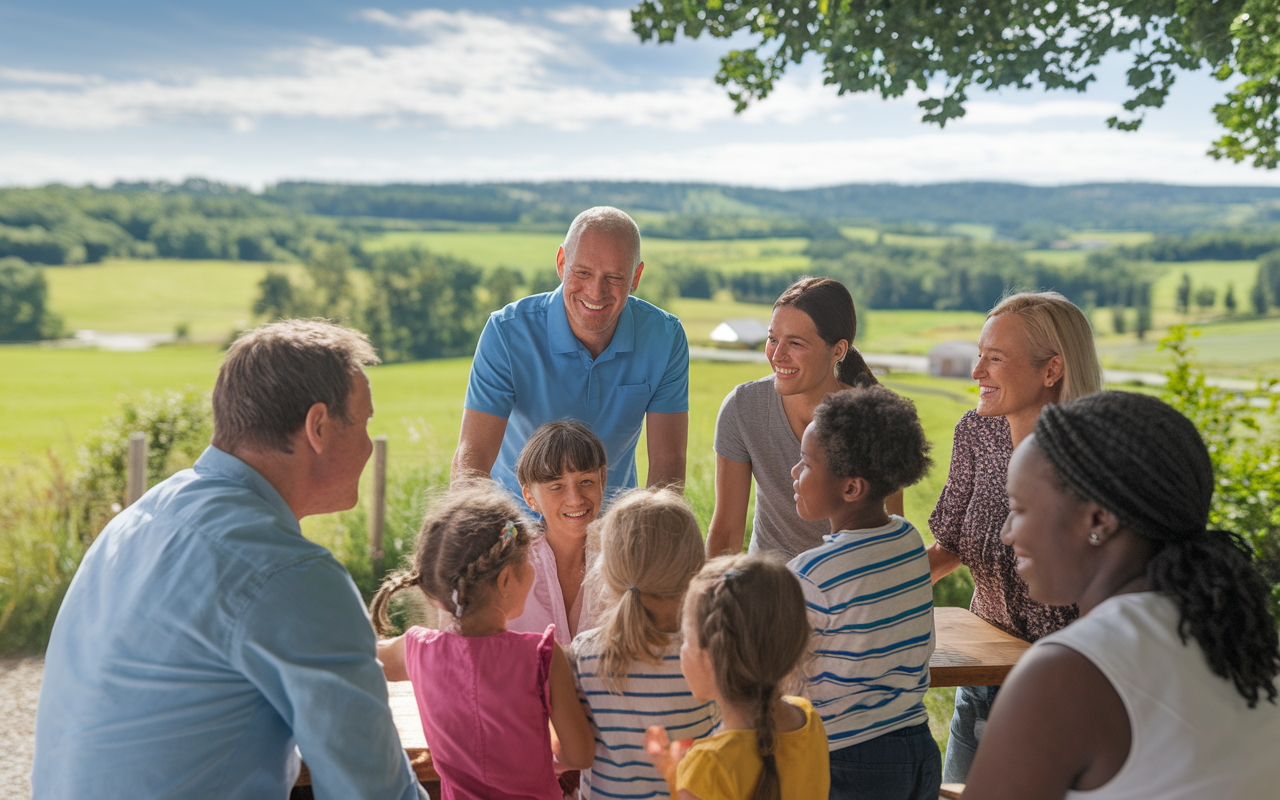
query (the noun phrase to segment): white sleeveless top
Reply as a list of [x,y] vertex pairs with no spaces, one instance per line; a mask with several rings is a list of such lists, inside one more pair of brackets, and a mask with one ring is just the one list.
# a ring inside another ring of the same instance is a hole
[[1213,674],[1199,644],[1191,637],[1184,646],[1177,632],[1178,612],[1173,600],[1154,591],[1119,595],[1109,599],[1067,627],[1039,640],[1033,648],[1050,643],[1067,646],[1085,656],[1105,675],[1124,703],[1131,726],[1131,751],[1117,775],[1097,790],[1067,792],[1066,797],[1081,800],[1250,800],[1280,797],[1280,707],[1261,698],[1252,710],[1230,681]]

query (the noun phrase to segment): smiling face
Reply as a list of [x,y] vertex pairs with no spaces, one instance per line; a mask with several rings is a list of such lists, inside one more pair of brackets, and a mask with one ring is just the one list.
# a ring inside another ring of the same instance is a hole
[[1083,500],[1062,486],[1048,461],[1036,445],[1033,433],[1018,446],[1010,462],[1007,480],[1010,512],[1000,533],[1001,542],[1014,548],[1018,574],[1028,585],[1031,597],[1038,602],[1054,605],[1063,605],[1078,602],[1093,574],[1098,551],[1089,541],[1089,534],[1097,530],[1096,505]]
[[563,283],[563,293],[568,321],[576,337],[590,346],[590,341],[611,337],[629,295],[638,285],[644,264],[633,267],[634,254],[628,244],[620,238],[597,230],[588,229],[583,231],[572,253],[567,253],[562,246],[557,255],[557,272]]
[[704,587],[695,584],[690,589],[685,598],[681,622],[681,642],[680,657],[681,671],[687,682],[691,693],[698,702],[706,702],[719,699],[715,678],[715,673],[709,652],[698,645],[697,629],[693,617],[693,611],[699,600]]
[[602,469],[577,472],[566,472],[550,481],[522,487],[523,496],[531,509],[543,515],[549,535],[585,540],[588,527],[597,517],[603,501],[604,477]]
[[819,334],[816,325],[808,314],[793,306],[785,305],[774,308],[766,343],[766,354],[774,371],[776,391],[785,396],[812,392],[834,382],[835,365],[847,353],[848,343],[842,339],[833,346],[826,343]]
[[1037,367],[1032,360],[1025,320],[1014,314],[1002,314],[988,318],[983,327],[979,341],[979,359],[971,374],[979,385],[979,400],[977,411],[981,416],[1004,416],[1031,413],[1032,418],[1045,404],[1057,401],[1061,389],[1062,359],[1056,355]]
[[801,519],[808,521],[829,519],[838,514],[844,506],[843,495],[847,480],[836,477],[829,472],[827,455],[815,433],[815,426],[811,424],[805,429],[801,442],[801,460],[792,468],[793,488],[797,512]]

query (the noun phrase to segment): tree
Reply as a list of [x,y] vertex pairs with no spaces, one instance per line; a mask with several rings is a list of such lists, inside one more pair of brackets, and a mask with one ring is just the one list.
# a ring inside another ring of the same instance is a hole
[[1135,334],[1140,341],[1145,339],[1145,334],[1152,328],[1151,287],[1149,283],[1143,282],[1136,287],[1135,294],[1135,302],[1137,309],[1135,325]]
[[1175,304],[1178,311],[1184,314],[1188,313],[1190,308],[1192,289],[1192,283],[1189,273],[1184,272],[1181,280],[1176,290],[1176,295]]
[[293,285],[285,273],[273,270],[268,272],[258,284],[259,294],[252,307],[253,314],[272,320],[301,316],[307,316],[308,312],[298,290]]
[[318,245],[307,263],[307,271],[316,291],[315,305],[322,316],[337,318],[350,316],[354,309],[354,292],[347,273],[355,265],[350,251],[342,242]]
[[515,300],[515,289],[524,284],[524,276],[520,271],[504,266],[499,266],[490,271],[485,281],[485,287],[489,294],[490,304],[500,309]]
[[1233,284],[1228,283],[1224,299],[1224,306],[1228,315],[1234,315],[1237,310],[1238,304],[1235,296]]
[[0,258],[0,341],[32,341],[50,338],[56,338],[62,334],[62,322],[60,317],[48,310],[46,305],[47,293],[47,284],[42,271],[15,257]]
[[1206,284],[1199,287],[1195,293],[1195,302],[1202,312],[1211,309],[1214,305],[1216,301],[1216,289],[1210,285]]
[[1118,304],[1112,307],[1112,322],[1113,332],[1118,335],[1123,335],[1126,331],[1126,307]]
[[1266,314],[1270,304],[1266,285],[1260,269],[1260,272],[1251,291],[1250,296],[1252,306],[1255,314],[1262,316]]
[[672,42],[677,36],[751,37],[749,46],[723,55],[716,79],[740,110],[768,96],[789,66],[813,54],[822,59],[826,81],[842,94],[875,91],[888,100],[914,89],[927,95],[920,103],[924,121],[943,125],[964,115],[970,89],[1032,88],[1083,90],[1096,78],[1096,67],[1109,53],[1130,54],[1128,81],[1134,93],[1124,104],[1125,114],[1106,121],[1114,129],[1137,130],[1147,109],[1162,107],[1179,71],[1208,67],[1218,79],[1244,78],[1213,111],[1226,132],[1209,151],[1215,158],[1252,159],[1255,166],[1273,168],[1280,162],[1278,109],[1280,99],[1280,23],[1275,0],[1140,0],[1086,3],[977,0],[965,3],[906,3],[890,0],[779,0],[744,2],[733,0],[643,0],[632,13],[633,29],[642,41]]

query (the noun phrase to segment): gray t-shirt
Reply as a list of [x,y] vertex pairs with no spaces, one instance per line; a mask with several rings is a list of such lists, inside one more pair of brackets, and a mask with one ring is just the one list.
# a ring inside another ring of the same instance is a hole
[[832,532],[828,520],[806,521],[800,519],[795,508],[791,469],[800,459],[800,443],[790,426],[772,376],[767,376],[758,380],[738,385],[726,397],[719,411],[713,448],[719,456],[732,461],[751,464],[755,487],[755,511],[749,552],[765,552],[777,554],[784,561],[821,544],[823,535]]

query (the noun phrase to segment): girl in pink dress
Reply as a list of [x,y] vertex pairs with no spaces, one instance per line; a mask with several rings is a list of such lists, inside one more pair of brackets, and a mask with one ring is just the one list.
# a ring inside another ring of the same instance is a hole
[[516,464],[516,472],[527,507],[542,517],[542,534],[535,533],[528,557],[535,575],[523,615],[508,622],[511,631],[541,632],[554,623],[556,642],[567,648],[579,631],[593,627],[591,603],[583,579],[589,567],[588,530],[602,508],[607,474],[607,453],[604,445],[583,422],[566,419],[543,424],[529,437]]
[[374,598],[371,609],[379,633],[388,628],[387,607],[391,595],[403,588],[418,587],[451,623],[449,631],[412,627],[403,635],[379,643],[378,653],[389,681],[411,680],[444,800],[562,800],[555,768],[586,769],[593,762],[594,744],[591,728],[577,697],[573,676],[565,653],[554,640],[554,624],[537,634],[508,631],[507,621],[521,616],[534,576],[529,562],[530,526],[511,497],[488,481],[456,486],[434,504],[423,523],[411,569],[390,576]]

